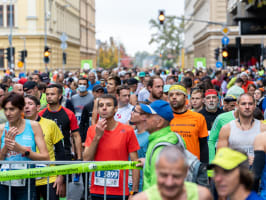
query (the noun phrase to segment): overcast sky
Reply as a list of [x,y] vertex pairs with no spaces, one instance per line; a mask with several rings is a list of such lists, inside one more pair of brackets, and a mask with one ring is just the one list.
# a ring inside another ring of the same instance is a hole
[[128,54],[134,56],[135,52],[140,51],[147,51],[153,54],[155,47],[153,44],[152,46],[148,44],[149,40],[150,40],[152,31],[150,29],[149,20],[153,18],[154,19],[158,17],[158,13],[160,9],[165,10],[165,15],[174,15],[181,16],[184,12],[184,0],[95,0],[96,6],[96,39],[100,39],[102,41],[106,41],[111,36],[113,36],[115,40],[121,41],[124,45]]

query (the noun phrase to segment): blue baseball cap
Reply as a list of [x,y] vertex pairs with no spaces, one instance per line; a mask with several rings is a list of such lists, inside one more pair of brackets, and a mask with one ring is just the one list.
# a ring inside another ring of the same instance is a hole
[[163,100],[157,100],[148,105],[144,104],[140,104],[141,108],[145,113],[152,114],[156,114],[160,116],[166,120],[170,122],[173,118],[174,118],[172,109],[169,103]]

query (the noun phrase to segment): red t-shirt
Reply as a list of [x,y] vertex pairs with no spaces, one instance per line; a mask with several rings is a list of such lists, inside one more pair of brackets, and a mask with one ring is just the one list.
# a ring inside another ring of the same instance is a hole
[[[132,127],[118,122],[117,126],[114,130],[110,131],[105,130],[103,135],[98,144],[98,145],[94,160],[97,161],[128,161],[129,157],[129,153],[134,152],[140,149],[136,136]],[[123,195],[123,171],[117,170],[107,171],[107,178],[110,174],[110,179],[105,181],[111,185],[107,188],[107,195]],[[103,180],[104,171],[92,173],[91,188],[90,190],[92,194],[104,194],[104,186],[103,188],[104,178]],[[89,147],[96,133],[95,131],[96,125],[94,125],[88,128],[85,144],[86,147]],[[129,195],[128,184],[128,170],[126,170],[126,195]]]

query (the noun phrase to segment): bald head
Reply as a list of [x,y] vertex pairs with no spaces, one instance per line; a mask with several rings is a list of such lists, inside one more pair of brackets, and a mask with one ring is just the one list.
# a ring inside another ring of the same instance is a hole
[[24,96],[23,85],[19,83],[17,83],[13,85],[13,92],[14,92],[23,96]]
[[187,167],[186,158],[184,152],[175,145],[171,145],[173,146],[167,146],[163,148],[161,152],[160,152],[156,162],[156,167],[158,166],[160,159],[164,158],[167,162],[172,163],[174,163],[181,160],[184,161],[185,165],[184,167]]

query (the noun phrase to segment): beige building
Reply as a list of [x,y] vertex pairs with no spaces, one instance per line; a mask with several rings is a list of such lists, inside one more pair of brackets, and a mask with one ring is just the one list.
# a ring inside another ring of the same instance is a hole
[[[26,67],[28,72],[37,69],[44,71],[45,67],[43,60],[44,55],[45,37],[45,33],[46,31],[47,42],[47,46],[49,46],[51,51],[49,64],[47,65],[48,69],[63,69],[67,70],[80,68],[81,59],[91,59],[95,60],[96,55],[95,34],[95,0],[37,0],[12,0],[13,6],[13,19],[12,39],[13,47],[15,47],[15,55],[14,59],[15,69],[21,70],[17,66],[20,56],[19,52],[25,48],[27,49]],[[8,36],[10,34],[9,17],[10,0],[0,1],[0,69],[7,68],[7,61],[4,54],[5,49],[9,47]],[[67,62],[64,67],[60,37],[64,32],[67,37],[67,48],[64,50],[67,55]],[[45,19],[45,3],[46,5],[46,22]]]
[[[227,25],[227,18],[228,14],[232,8],[233,3],[239,3],[239,0],[230,0],[232,1],[224,0],[185,0],[185,19],[191,19],[191,21],[186,21],[185,26],[185,40],[184,44],[185,54],[185,68],[193,68],[194,64],[194,58],[201,57],[206,58],[206,63],[207,67],[215,68],[215,48],[222,48],[221,40],[223,36],[221,31],[223,28],[223,24]],[[239,26],[228,26],[229,30],[228,36],[230,41],[228,47],[230,50],[228,55],[232,57],[230,60],[230,64],[234,65],[237,61],[237,57],[235,45],[235,38],[240,37],[239,32]],[[241,37],[242,47],[256,46],[256,49],[263,42],[265,43],[266,41],[263,41],[263,35],[246,35]],[[241,63],[245,64],[249,60],[248,56],[248,52],[246,52],[247,56],[245,54],[244,50],[241,50]],[[222,23],[219,25],[194,21],[192,20],[201,20]],[[221,54],[219,60],[222,61]]]

